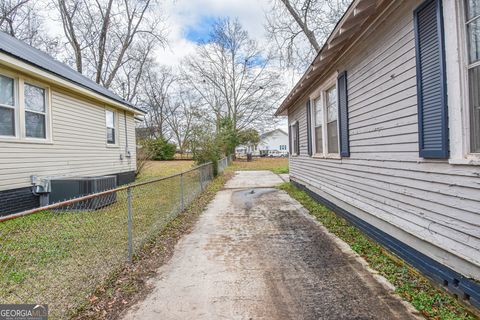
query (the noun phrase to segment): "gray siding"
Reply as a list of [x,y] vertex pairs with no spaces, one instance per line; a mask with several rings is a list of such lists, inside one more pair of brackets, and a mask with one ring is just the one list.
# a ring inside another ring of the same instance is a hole
[[[118,117],[118,146],[110,147],[106,145],[105,106],[56,90],[52,88],[52,118],[53,144],[0,142],[0,191],[5,190],[30,186],[30,175],[47,176],[90,176],[111,174],[135,170],[135,122],[133,114],[127,114],[127,125],[128,145],[133,156],[129,159],[125,158],[126,141],[125,126],[125,119],[123,111],[117,111]],[[119,159],[121,154],[125,155],[123,160]]]
[[480,166],[451,165],[446,161],[430,161],[418,157],[418,130],[414,36],[412,11],[421,2],[417,1],[406,1],[403,11],[397,10],[386,19],[389,26],[385,26],[385,20],[374,27],[375,31],[353,48],[355,55],[346,58],[342,67],[348,71],[349,128],[351,157],[339,160],[308,157],[306,149],[306,116],[303,102],[289,112],[289,122],[300,120],[301,155],[290,159],[291,178],[329,196],[340,205],[353,207],[354,214],[371,216],[370,222],[385,230],[398,229],[398,236],[423,253],[467,276],[480,280]]

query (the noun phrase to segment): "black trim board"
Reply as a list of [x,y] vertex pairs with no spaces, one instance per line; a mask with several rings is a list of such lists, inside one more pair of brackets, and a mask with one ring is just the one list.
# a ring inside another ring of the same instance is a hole
[[475,307],[480,309],[480,283],[463,276],[404,243],[361,219],[312,191],[306,186],[291,179],[291,183],[305,192],[316,201],[322,204],[339,215],[358,228],[370,238],[383,246],[383,247],[392,252],[433,281],[449,289],[447,290],[459,298],[469,302]]

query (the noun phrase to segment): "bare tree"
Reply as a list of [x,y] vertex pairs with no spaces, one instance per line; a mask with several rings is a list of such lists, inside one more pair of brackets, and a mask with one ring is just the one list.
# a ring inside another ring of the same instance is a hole
[[232,119],[235,130],[239,130],[272,120],[271,115],[278,102],[282,97],[280,93],[281,85],[280,76],[276,70],[270,67],[271,55],[262,50],[254,40],[250,39],[247,32],[243,29],[238,20],[223,19],[216,22],[213,26],[210,38],[208,43],[198,45],[195,55],[187,58],[184,63],[183,76],[202,99],[202,106],[208,107],[210,118],[217,123],[222,118]]
[[267,18],[266,29],[270,39],[275,43],[279,51],[279,57],[282,64],[303,71],[313,59],[318,52],[339,19],[345,11],[351,0],[272,0],[272,5],[271,9],[267,14]]
[[155,64],[153,60],[152,53],[155,47],[154,43],[147,40],[139,40],[128,52],[128,63],[123,64],[112,84],[111,89],[117,92],[126,100],[134,104],[141,103],[145,96],[145,91],[148,87],[145,85],[151,80],[144,74],[148,71],[152,72],[151,68],[156,69]]
[[[75,59],[74,63],[77,70],[85,74],[107,88],[111,87],[122,72],[127,73],[136,68],[143,67],[148,55],[139,56],[139,48],[145,48],[145,42],[150,44],[146,52],[151,53],[153,45],[164,45],[165,41],[162,28],[163,20],[159,13],[158,1],[152,0],[146,0],[142,1],[132,0],[115,1],[111,0],[75,0],[69,1],[57,0],[57,8],[60,14],[64,32]],[[135,67],[125,67],[133,60]]]
[[181,154],[183,154],[187,148],[189,144],[194,126],[200,118],[197,109],[201,103],[201,98],[194,92],[187,90],[181,90],[175,97],[175,102],[169,104],[165,120],[169,127],[179,149]]
[[48,35],[43,27],[43,22],[44,18],[41,15],[39,9],[40,5],[38,1],[26,0],[2,0],[0,3],[0,30],[16,38],[25,42],[30,45],[38,48],[55,56],[58,45],[58,39],[53,38]]
[[173,83],[176,81],[176,77],[170,68],[149,65],[144,75],[144,79],[142,89],[141,105],[147,113],[144,120],[144,124],[149,133],[149,136],[156,138],[166,138],[166,118],[171,102],[171,91]]

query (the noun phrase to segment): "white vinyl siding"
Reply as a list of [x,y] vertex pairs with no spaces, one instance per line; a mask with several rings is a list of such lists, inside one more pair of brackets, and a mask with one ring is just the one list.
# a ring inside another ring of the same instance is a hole
[[[353,49],[335,68],[340,71],[348,70],[349,135],[351,156],[340,160],[309,157],[305,148],[300,157],[290,158],[290,177],[332,200],[333,202],[427,255],[466,276],[480,279],[480,182],[480,166],[452,165],[446,160],[437,161],[418,158],[418,126],[414,37],[412,12],[422,1],[409,0],[402,5],[403,9],[395,11],[379,21]],[[289,123],[300,121],[300,139],[306,136],[305,100],[297,103],[296,107],[289,110]]]
[[[113,174],[123,172],[134,171],[136,167],[135,142],[135,121],[132,113],[128,113],[126,118],[127,130],[125,130],[125,118],[123,112],[117,112],[118,124],[118,148],[108,148],[106,142],[105,115],[105,106],[100,105],[66,93],[52,89],[52,143],[45,144],[22,142],[10,142],[0,141],[0,190],[5,190],[30,186],[30,175],[45,176],[92,176]],[[126,158],[126,142],[125,131],[128,135],[128,144],[131,157]]]

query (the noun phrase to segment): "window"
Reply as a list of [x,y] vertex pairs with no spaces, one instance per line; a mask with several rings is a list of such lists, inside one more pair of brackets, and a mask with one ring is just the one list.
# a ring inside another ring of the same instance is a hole
[[470,108],[470,123],[471,127],[470,134],[470,138],[471,152],[476,153],[480,153],[480,0],[465,0],[466,28],[468,51],[467,65],[468,71],[469,102]]
[[116,143],[116,139],[115,124],[115,112],[108,110],[106,110],[106,118],[107,138],[107,143],[110,144],[114,144]]
[[280,145],[279,150],[287,150],[287,146],[285,145]]
[[314,100],[315,116],[315,150],[317,154],[323,154],[323,131],[322,127],[323,123],[323,109],[322,105],[321,96]]
[[49,90],[48,88],[35,85],[21,77],[17,78],[6,73],[0,74],[0,138],[5,139],[15,139],[20,141],[25,140],[31,142],[48,142],[50,125],[49,106]]
[[299,139],[299,125],[297,121],[296,123],[291,126],[291,143],[293,146],[292,154],[298,155],[300,154]]
[[25,117],[25,133],[26,137],[33,138],[37,138],[46,139],[46,94],[45,89],[26,83],[25,82],[24,89]]
[[326,96],[327,118],[327,137],[328,141],[327,152],[330,153],[338,153],[338,127],[337,123],[338,113],[337,100],[337,96],[336,85],[327,90],[325,96]]
[[14,79],[0,74],[0,136],[16,136],[15,127],[15,100],[14,87],[15,83]]
[[339,153],[338,121],[338,108],[337,89],[336,85],[332,85],[325,90],[320,91],[319,96],[313,99],[314,115],[313,123],[315,129],[313,133],[315,146],[315,154],[317,155],[324,156],[330,154],[335,155]]

